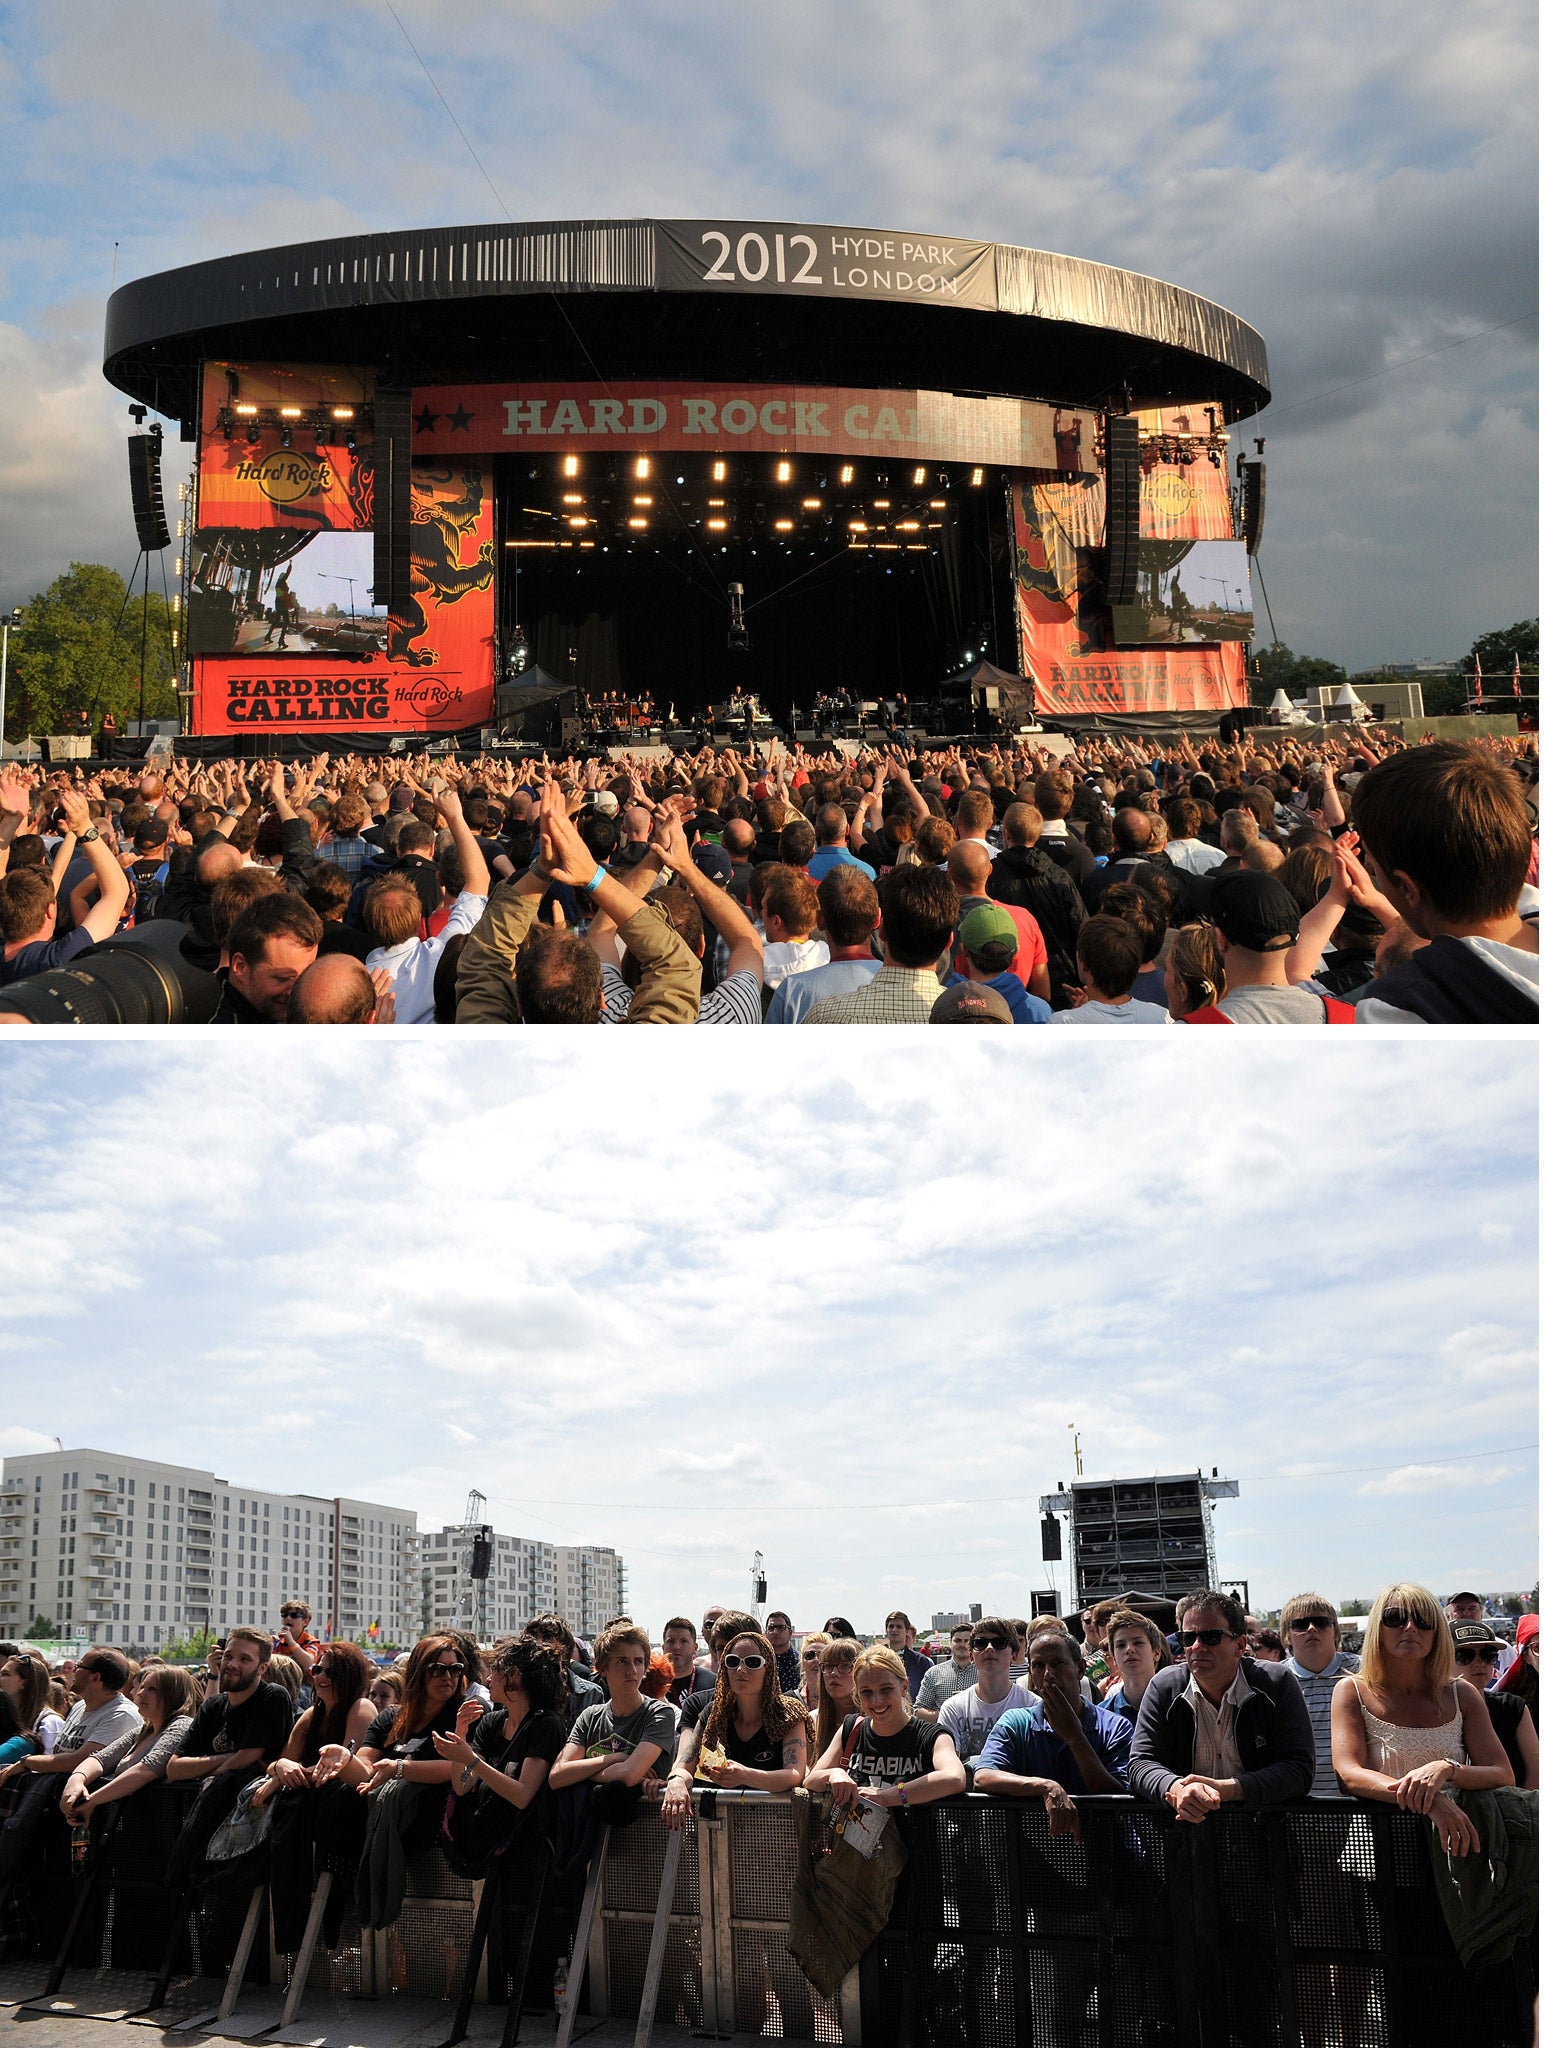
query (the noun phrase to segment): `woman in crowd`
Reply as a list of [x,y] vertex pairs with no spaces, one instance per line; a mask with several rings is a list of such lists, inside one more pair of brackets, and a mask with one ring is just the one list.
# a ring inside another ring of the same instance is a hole
[[1448,1791],[1489,1789],[1512,1784],[1512,1772],[1477,1689],[1456,1683],[1453,1637],[1437,1600],[1425,1587],[1398,1583],[1382,1590],[1372,1605],[1359,1674],[1341,1679],[1331,1701],[1332,1764],[1343,1790],[1351,1796],[1395,1804],[1429,1818],[1446,1852],[1462,1856],[1479,1847],[1479,1831]]
[[696,1696],[683,1710],[680,1746],[665,1789],[662,1810],[667,1827],[679,1828],[691,1813],[691,1789],[694,1779],[718,1786],[785,1794],[801,1783],[808,1767],[810,1715],[802,1700],[779,1692],[775,1651],[763,1633],[736,1634],[722,1655],[714,1694]]
[[562,1710],[567,1700],[567,1679],[561,1663],[553,1652],[525,1638],[498,1645],[486,1669],[493,1709],[479,1712],[476,1701],[465,1700],[452,1733],[434,1735],[434,1751],[451,1766],[453,1800],[446,1827],[454,1846],[471,1861],[483,1860],[511,1833],[519,1818],[540,1799],[567,1737]]
[[[42,1660],[23,1652],[0,1664],[0,1697],[8,1703],[14,1725],[0,1746],[0,1766],[29,1753],[51,1754],[63,1720],[50,1708],[51,1674]],[[4,1730],[4,1709],[0,1709],[0,1731]],[[19,1737],[27,1739],[27,1747],[16,1746]]]
[[1285,1663],[1287,1654],[1283,1640],[1277,1631],[1264,1627],[1258,1627],[1250,1630],[1248,1635],[1249,1653],[1258,1661],[1278,1663]]
[[369,1687],[369,1697],[376,1711],[381,1712],[387,1709],[400,1707],[403,1696],[403,1683],[401,1673],[392,1667],[377,1672]]
[[1164,984],[1169,1014],[1175,1021],[1198,1024],[1232,1022],[1217,1006],[1226,991],[1226,979],[1213,927],[1201,924],[1184,926],[1175,932],[1164,970]]
[[333,1760],[355,1754],[367,1738],[377,1714],[368,1692],[373,1664],[359,1645],[343,1641],[321,1645],[310,1673],[314,1704],[298,1718],[282,1754],[268,1766],[266,1782],[254,1796],[254,1805],[276,1801],[270,1843],[270,1881],[275,1942],[279,1953],[294,1953],[300,1948],[315,1880],[324,1868],[347,1879],[331,1890],[321,1937],[326,1948],[336,1947],[363,1841],[366,1816],[355,1790]]
[[266,1680],[282,1685],[288,1693],[293,1708],[299,1710],[302,1692],[306,1682],[305,1674],[297,1662],[284,1654],[276,1654],[270,1657],[265,1673]]
[[821,1652],[814,1746],[815,1756],[823,1754],[844,1718],[856,1705],[853,1671],[861,1647],[851,1634],[837,1635],[833,1632],[833,1638]]
[[966,1775],[949,1733],[938,1724],[913,1717],[908,1673],[899,1656],[887,1646],[874,1646],[859,1652],[852,1670],[859,1711],[847,1714],[806,1781],[812,1794],[830,1790],[834,1804],[844,1809],[859,1799],[883,1807],[907,1807],[942,1799],[966,1791]]
[[1134,1725],[1141,1702],[1155,1673],[1171,1661],[1162,1632],[1148,1617],[1130,1608],[1118,1608],[1109,1619],[1106,1640],[1110,1660],[1115,1673],[1115,1684],[1106,1691],[1099,1704]]
[[1539,1784],[1539,1748],[1537,1730],[1521,1696],[1490,1685],[1501,1656],[1502,1644],[1487,1623],[1465,1620],[1451,1624],[1458,1678],[1479,1692],[1495,1734],[1503,1747],[1516,1786],[1535,1792]]
[[23,1728],[13,1698],[8,1694],[0,1691],[0,1768],[19,1763],[24,1759],[41,1752],[41,1742],[31,1731]]
[[820,1670],[822,1653],[833,1639],[823,1629],[809,1632],[803,1639],[801,1650],[801,1685],[803,1698],[812,1715],[818,1714],[820,1699]]
[[150,1785],[165,1781],[167,1763],[180,1749],[201,1703],[201,1687],[188,1671],[171,1665],[156,1665],[144,1672],[133,1689],[132,1700],[142,1719],[141,1729],[127,1733],[85,1758],[69,1772],[61,1797],[61,1811],[72,1826],[86,1820],[99,1806],[128,1797]]

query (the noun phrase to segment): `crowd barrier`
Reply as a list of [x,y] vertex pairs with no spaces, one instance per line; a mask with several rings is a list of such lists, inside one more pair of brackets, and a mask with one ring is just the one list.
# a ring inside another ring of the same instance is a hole
[[[969,1796],[894,1816],[909,1855],[888,1925],[831,2001],[814,1992],[786,1951],[795,1838],[789,1797],[720,1791],[698,1797],[691,1821],[672,1834],[648,1805],[629,1826],[604,1831],[583,1888],[557,2047],[568,2048],[579,2011],[634,2019],[637,2048],[659,2027],[717,2039],[735,2034],[889,2048],[1203,2048],[1396,2048],[1457,2035],[1483,2013],[1486,2048],[1521,2048],[1532,2039],[1537,1950],[1521,1942],[1510,1964],[1483,1971],[1460,1966],[1435,1893],[1425,1821],[1387,1805],[1316,1801],[1256,1812],[1230,1807],[1198,1826],[1123,1796],[1079,1799],[1080,1839],[1053,1835],[1039,1804]],[[434,1849],[410,1859],[407,1896],[398,1922],[372,1933],[346,1919],[339,1949],[296,1960],[271,1955],[262,1891],[204,1892],[183,1920],[162,1874],[190,1798],[185,1788],[155,1788],[102,1813],[86,1872],[71,1867],[68,1830],[52,1815],[23,1887],[41,1957],[63,1969],[226,1981],[224,2014],[254,1985],[287,1980],[291,2018],[304,1987],[371,1996],[393,1992],[456,2003],[452,2041],[464,2033],[472,2000],[503,1999],[509,1968],[523,1982],[547,1860],[526,1850],[499,1890],[456,1877]],[[513,2041],[520,2008],[515,1997],[504,2036]]]

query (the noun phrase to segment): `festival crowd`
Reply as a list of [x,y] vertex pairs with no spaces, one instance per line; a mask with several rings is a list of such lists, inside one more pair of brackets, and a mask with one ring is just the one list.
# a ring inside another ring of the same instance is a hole
[[[1078,1836],[1080,1797],[1124,1794],[1201,1827],[1229,1803],[1255,1809],[1299,1800],[1387,1802],[1425,1819],[1445,1858],[1474,1858],[1474,1883],[1504,1890],[1509,1915],[1536,1913],[1536,1872],[1525,1857],[1495,1875],[1497,1829],[1524,1834],[1537,1823],[1539,1618],[1526,1614],[1507,1645],[1472,1592],[1441,1602],[1420,1585],[1394,1584],[1374,1600],[1360,1657],[1342,1646],[1335,1603],[1310,1591],[1287,1600],[1277,1630],[1264,1627],[1226,1592],[1202,1588],[1167,1609],[1133,1595],[1101,1602],[1071,1620],[987,1617],[957,1626],[936,1658],[920,1651],[906,1613],[891,1612],[882,1638],[865,1644],[841,1614],[802,1634],[781,1610],[764,1619],[718,1606],[665,1620],[658,1645],[631,1617],[617,1617],[588,1649],[556,1613],[487,1648],[462,1631],[434,1632],[384,1670],[352,1641],[317,1641],[305,1602],[285,1601],[280,1635],[234,1627],[199,1672],[95,1646],[54,1671],[24,1644],[0,1644],[0,1882],[21,1910],[16,1883],[47,1850],[50,1830],[69,1829],[84,1855],[114,1807],[162,1783],[199,1788],[164,1875],[169,1886],[195,1887],[219,1869],[222,1830],[265,1846],[278,1948],[298,1949],[320,1872],[335,1874],[321,1938],[335,1948],[347,1913],[365,1927],[389,1926],[402,1911],[407,1856],[437,1843],[456,1871],[479,1875],[513,1846],[543,1840],[581,1876],[600,1824],[681,1826],[705,1791],[809,1792],[856,1842],[902,1811],[972,1791],[1041,1806],[1051,1832]],[[558,1888],[546,1933],[544,1999],[578,1899]]]
[[299,768],[218,760],[103,771],[0,771],[0,1021],[26,1021],[5,1006],[5,986],[69,967],[114,934],[161,919],[180,921],[182,959],[221,979],[215,1023],[1020,1023],[1080,1028],[1135,1024],[1538,1023],[1538,742],[1404,743],[1381,732],[1307,743],[1253,731],[1243,745],[1140,742],[1110,735],[902,753],[708,749],[694,755],[520,761],[321,754]]

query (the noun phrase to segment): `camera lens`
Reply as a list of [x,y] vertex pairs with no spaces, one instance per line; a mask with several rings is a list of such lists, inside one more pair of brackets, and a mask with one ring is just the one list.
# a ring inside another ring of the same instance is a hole
[[0,1007],[39,1025],[162,1024],[207,1022],[218,1006],[221,992],[218,979],[191,965],[181,954],[181,941],[188,927],[173,920],[155,920],[93,946],[76,966],[49,971],[0,988]]

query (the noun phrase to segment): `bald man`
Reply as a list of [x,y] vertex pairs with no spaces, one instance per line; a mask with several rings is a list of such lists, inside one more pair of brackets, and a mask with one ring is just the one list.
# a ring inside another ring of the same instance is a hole
[[287,1019],[288,1023],[335,1024],[365,1024],[391,1021],[392,998],[389,992],[379,994],[376,982],[359,961],[346,953],[322,954],[297,979],[291,992]]
[[726,886],[730,895],[745,908],[749,903],[753,858],[756,842],[755,828],[750,821],[742,818],[732,818],[725,823],[721,844],[730,855],[733,865],[733,872]]
[[[1015,904],[997,904],[1008,912],[1019,932],[1020,945],[1008,969],[1022,981],[1031,994],[1050,1004],[1051,986],[1047,949],[1039,924],[1030,911]],[[958,840],[949,853],[945,869],[960,898],[960,919],[978,904],[992,901],[987,891],[993,870],[993,854],[983,841],[973,838]],[[969,966],[957,932],[953,963],[955,972],[968,978]]]
[[212,973],[220,963],[220,947],[214,933],[212,907],[214,893],[219,884],[245,868],[245,856],[225,838],[215,835],[198,848],[192,859],[180,867],[175,859],[159,904],[158,917],[184,921],[190,930],[182,950],[191,963]]

